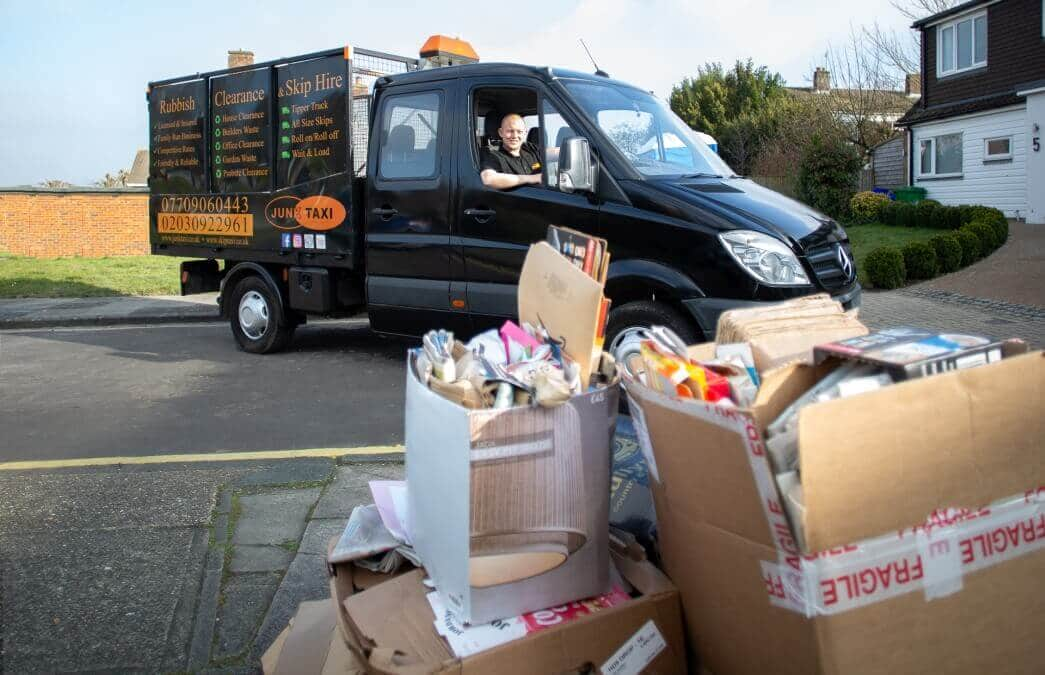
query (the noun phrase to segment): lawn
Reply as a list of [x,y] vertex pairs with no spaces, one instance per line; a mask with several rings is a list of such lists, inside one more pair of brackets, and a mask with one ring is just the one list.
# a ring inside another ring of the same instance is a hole
[[76,297],[130,295],[159,295],[180,293],[179,264],[184,259],[165,256],[119,256],[100,258],[87,258],[73,257],[50,259],[33,258],[0,253],[0,298],[41,297]]
[[938,229],[917,227],[903,227],[889,226],[876,224],[851,225],[844,227],[850,239],[858,272],[859,281],[865,287],[870,285],[864,270],[864,262],[868,254],[875,249],[882,246],[891,246],[900,247],[912,241],[924,241],[944,232]]

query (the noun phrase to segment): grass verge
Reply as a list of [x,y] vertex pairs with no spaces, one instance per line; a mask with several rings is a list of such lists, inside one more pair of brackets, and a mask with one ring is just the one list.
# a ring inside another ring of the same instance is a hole
[[852,225],[844,227],[851,243],[858,272],[859,282],[865,287],[869,287],[870,283],[866,276],[864,262],[869,253],[880,246],[894,246],[899,248],[912,241],[924,241],[947,231],[933,228],[888,226],[875,223],[870,224]]
[[72,257],[49,259],[36,258],[0,253],[0,298],[31,298],[90,297],[128,295],[167,295],[180,293],[179,263],[188,259],[166,256],[118,256],[99,258]]

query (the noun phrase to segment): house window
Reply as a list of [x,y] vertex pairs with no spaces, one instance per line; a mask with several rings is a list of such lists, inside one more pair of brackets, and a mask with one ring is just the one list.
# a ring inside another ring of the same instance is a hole
[[987,13],[983,12],[946,24],[942,24],[937,27],[938,43],[937,66],[938,76],[945,76],[987,66]]
[[919,175],[925,177],[956,177],[962,175],[962,162],[963,158],[962,145],[963,135],[959,133],[920,139],[919,148]]
[[1012,139],[1010,135],[1005,137],[987,138],[984,142],[984,161],[1003,160],[1012,159],[1012,153],[1011,147]]

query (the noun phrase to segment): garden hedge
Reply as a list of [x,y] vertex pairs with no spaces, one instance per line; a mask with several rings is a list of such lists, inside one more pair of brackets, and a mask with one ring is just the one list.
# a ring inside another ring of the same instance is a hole
[[876,288],[887,289],[893,289],[903,286],[906,281],[907,276],[903,254],[899,248],[888,246],[875,249],[869,254],[865,262],[865,270],[871,282]]
[[966,266],[973,263],[981,257],[982,253],[980,238],[974,233],[965,229],[961,229],[954,233],[962,248],[962,266]]
[[935,250],[940,273],[944,274],[956,271],[961,268],[962,262],[962,247],[955,234],[948,233],[935,236],[930,239],[929,243]]
[[991,225],[986,222],[978,220],[975,220],[960,229],[972,232],[979,238],[981,255],[984,256],[988,255],[996,249],[1001,244],[996,231]]
[[938,262],[934,247],[923,241],[914,241],[905,245],[902,250],[907,277],[911,280],[932,279],[938,273]]
[[862,191],[853,195],[849,204],[851,216],[854,222],[861,223],[880,222],[883,208],[892,203],[886,195],[869,191]]

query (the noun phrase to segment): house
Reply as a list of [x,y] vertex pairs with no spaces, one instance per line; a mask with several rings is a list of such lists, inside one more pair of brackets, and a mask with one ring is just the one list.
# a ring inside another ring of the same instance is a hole
[[816,96],[827,105],[836,118],[851,124],[857,124],[863,121],[879,124],[894,124],[910,108],[912,101],[918,99],[920,94],[919,76],[915,74],[908,74],[905,79],[905,91],[885,89],[832,87],[830,70],[818,66],[813,73],[812,87],[789,87],[785,88],[794,96],[799,97]]
[[1045,224],[1045,152],[1042,148],[1045,123],[1045,0],[973,0],[919,20],[911,27],[921,32],[921,98],[896,124],[907,129],[910,184],[926,189],[929,197],[946,204],[980,203],[995,207],[1012,217]]

